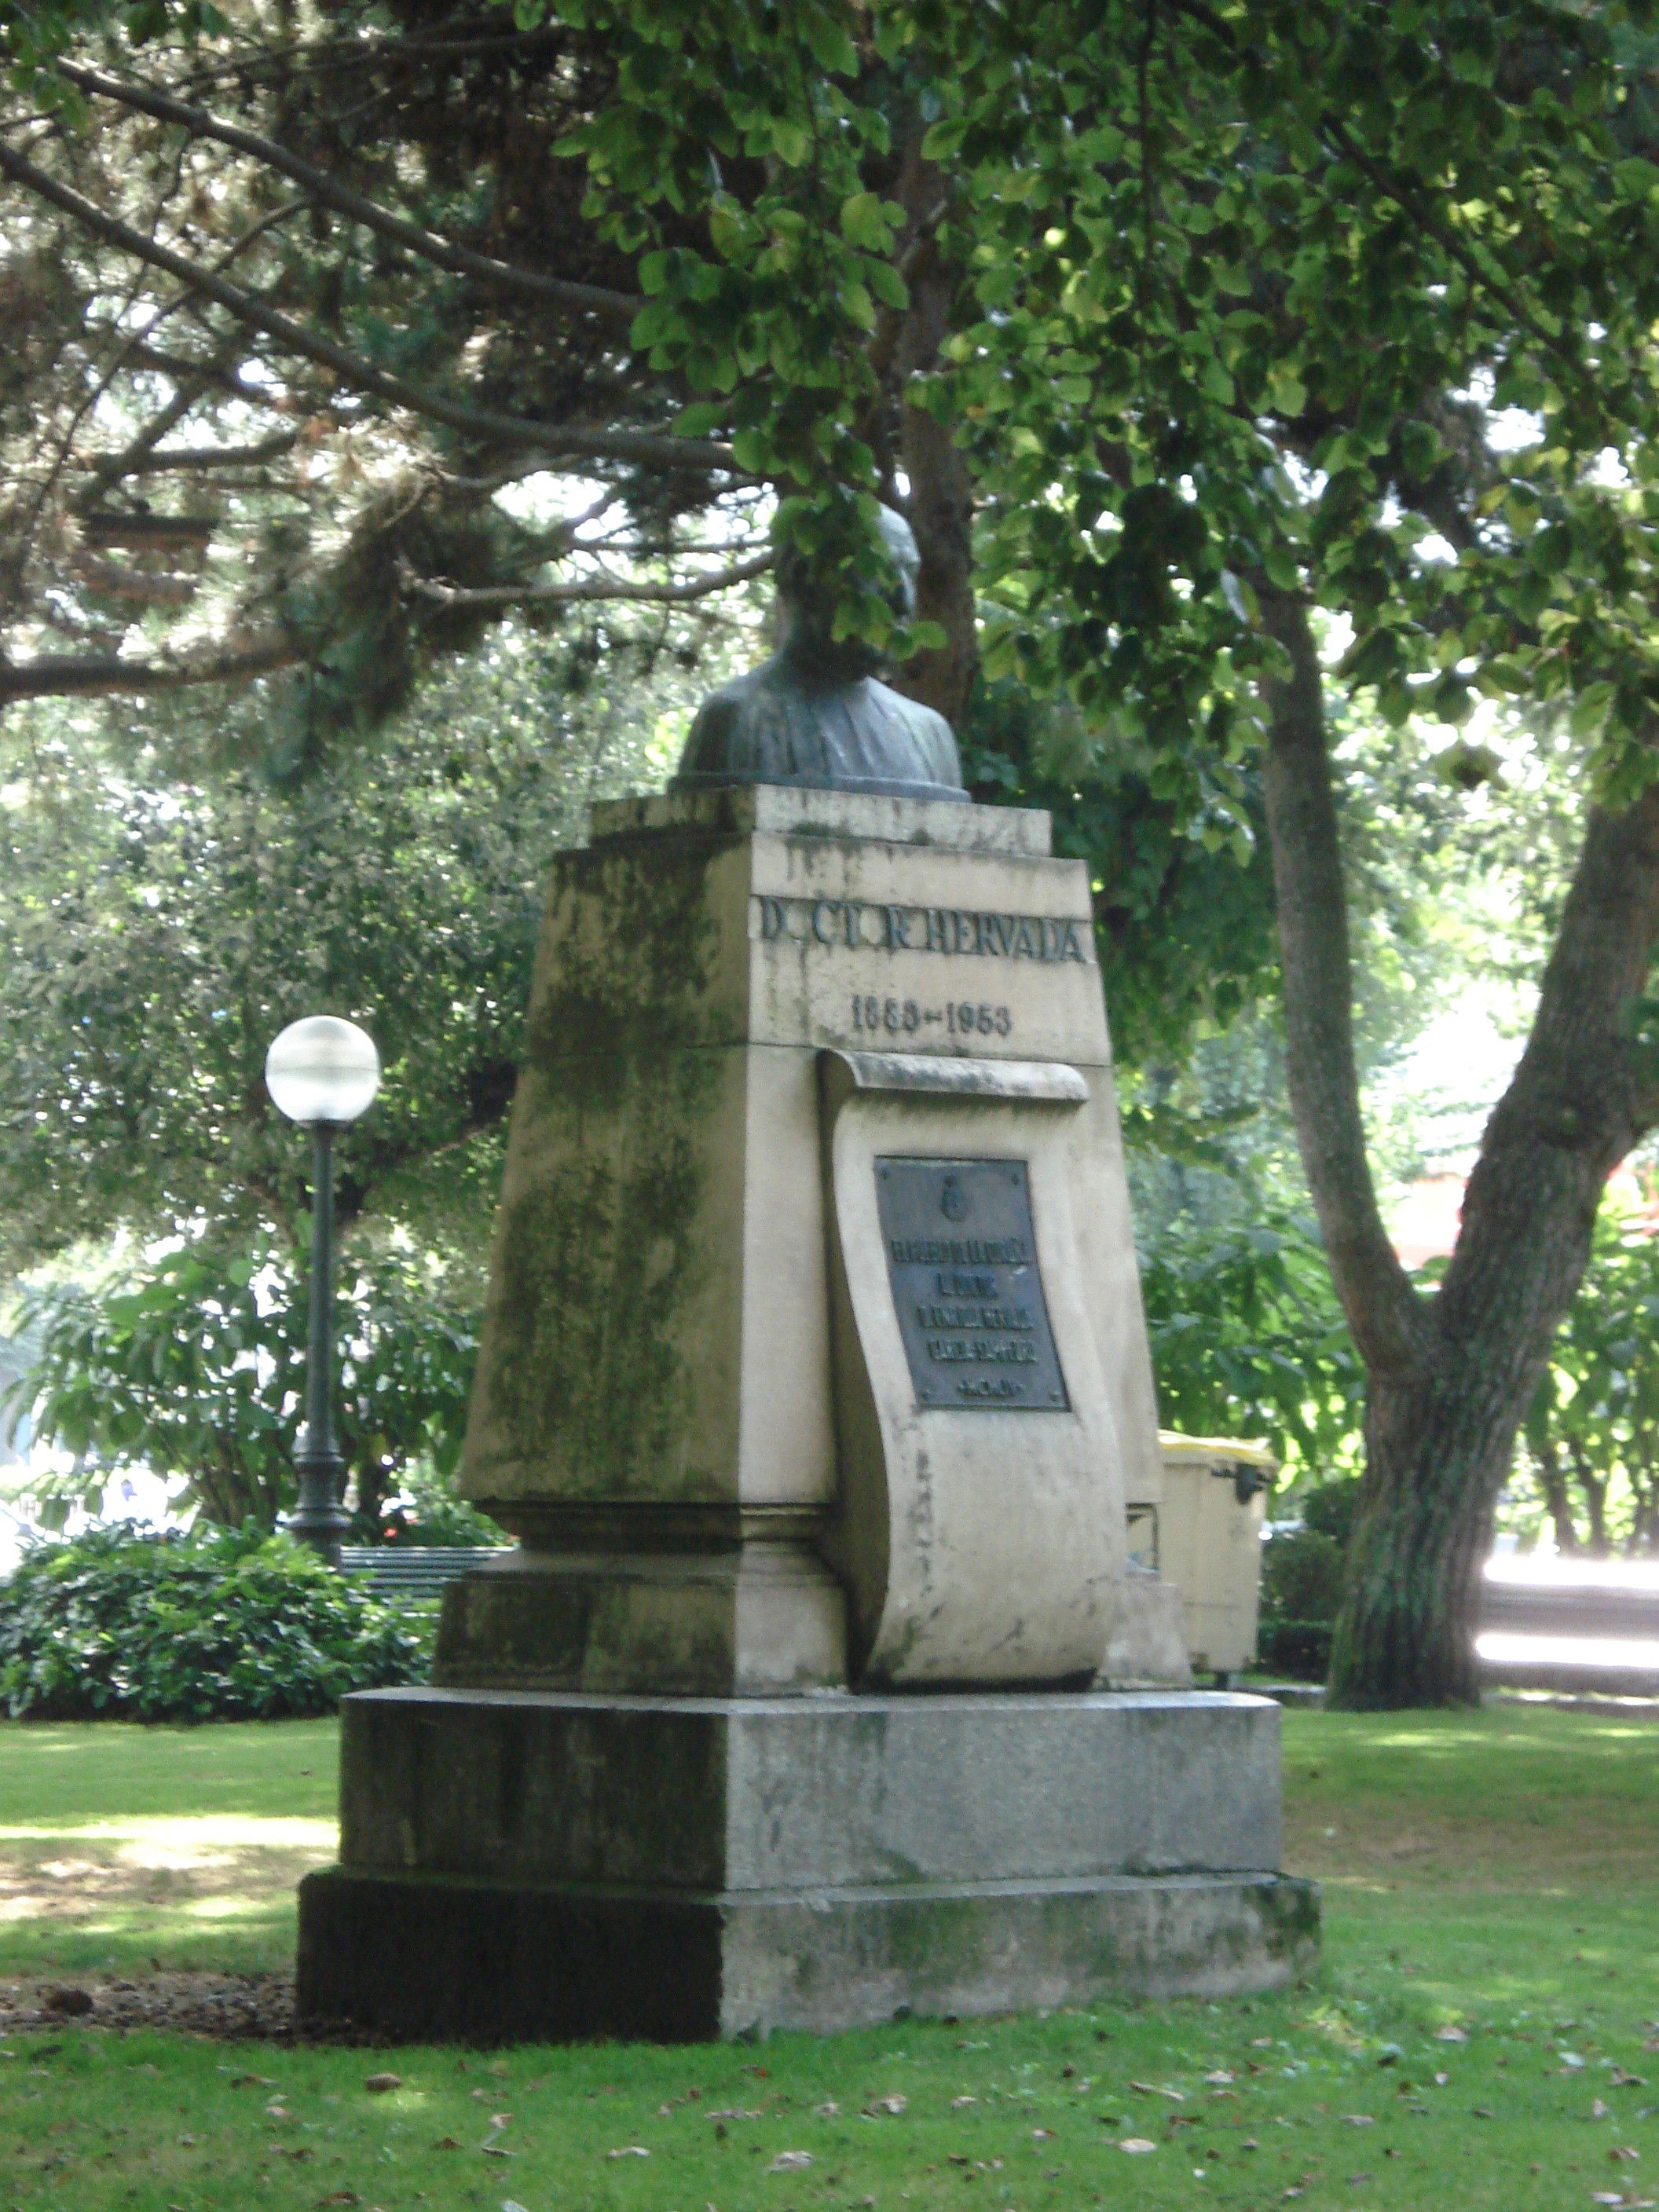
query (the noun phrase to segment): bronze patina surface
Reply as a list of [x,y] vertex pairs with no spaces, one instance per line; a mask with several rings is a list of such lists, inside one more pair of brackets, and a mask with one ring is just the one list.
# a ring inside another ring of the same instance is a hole
[[[776,572],[784,641],[771,659],[713,692],[697,713],[673,787],[693,788],[764,783],[932,799],[966,800],[956,740],[945,717],[878,680],[878,658],[862,640],[834,638],[834,597],[799,560],[781,554]],[[901,516],[884,508],[881,532],[898,577],[894,605],[906,617],[913,612],[919,556],[914,536]]]

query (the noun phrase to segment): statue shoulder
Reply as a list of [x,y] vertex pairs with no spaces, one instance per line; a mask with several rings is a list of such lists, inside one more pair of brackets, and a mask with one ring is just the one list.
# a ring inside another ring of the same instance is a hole
[[960,757],[951,724],[936,710],[873,679],[870,690],[879,696],[879,704],[885,714],[904,727],[926,763],[930,780],[950,786],[960,785]]
[[700,704],[693,720],[681,764],[683,770],[717,771],[729,765],[725,751],[733,737],[745,731],[754,721],[756,708],[769,690],[767,665],[733,677],[707,696]]

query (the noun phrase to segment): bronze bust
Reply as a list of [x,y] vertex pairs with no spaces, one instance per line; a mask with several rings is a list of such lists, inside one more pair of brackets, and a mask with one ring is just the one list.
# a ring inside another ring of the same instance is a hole
[[[775,577],[782,618],[782,642],[770,660],[712,692],[698,711],[672,788],[694,789],[764,783],[944,800],[965,801],[957,748],[949,723],[935,711],[899,694],[875,677],[879,657],[863,641],[832,639],[830,605],[798,557],[781,552]],[[890,509],[882,509],[881,535],[900,576],[895,606],[906,617],[913,612],[919,552],[908,523]]]

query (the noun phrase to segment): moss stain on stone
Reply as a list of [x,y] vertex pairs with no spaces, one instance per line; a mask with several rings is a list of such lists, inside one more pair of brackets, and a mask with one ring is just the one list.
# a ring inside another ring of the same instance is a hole
[[672,844],[625,845],[570,854],[560,863],[550,894],[536,992],[527,1029],[526,1063],[550,1073],[574,1055],[611,1056],[675,1045],[705,1045],[732,1041],[714,989],[720,948],[714,873],[733,848],[729,841],[676,840]]
[[682,1353],[685,1317],[708,1279],[697,1233],[706,1182],[701,1133],[720,1094],[720,1044],[730,1042],[719,992],[721,934],[714,870],[732,848],[731,841],[692,839],[612,846],[566,856],[551,884],[520,1094],[515,1104],[506,1207],[480,1374],[483,1448],[468,1470],[468,1492],[506,1498],[532,1490],[577,1498],[636,1494],[659,1499],[718,1495],[718,1471],[698,1461],[692,1413],[694,1383]]
[[567,1148],[559,1168],[513,1202],[501,1248],[489,1370],[493,1455],[556,1474],[558,1494],[576,1498],[641,1493],[659,1499],[714,1494],[711,1473],[690,1459],[692,1383],[679,1348],[684,1316],[707,1277],[696,1232],[704,1181],[695,1137],[718,1091],[716,1055],[691,1053],[641,1063],[567,1062],[560,1118],[586,1119],[584,1091],[596,1089],[599,1118],[618,1122],[609,1145],[580,1142]]

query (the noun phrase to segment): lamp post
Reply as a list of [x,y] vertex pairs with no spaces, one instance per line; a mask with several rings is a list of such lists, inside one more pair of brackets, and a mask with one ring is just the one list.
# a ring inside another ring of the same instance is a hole
[[272,1101],[287,1117],[311,1128],[313,1141],[313,1231],[305,1422],[294,1456],[300,1489],[298,1508],[284,1522],[288,1532],[337,1565],[350,1517],[339,1501],[340,1480],[343,1468],[333,1425],[333,1141],[337,1130],[354,1121],[372,1103],[380,1086],[380,1060],[374,1042],[362,1028],[343,1019],[319,1015],[292,1024],[276,1038],[267,1054],[264,1079]]

